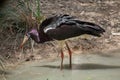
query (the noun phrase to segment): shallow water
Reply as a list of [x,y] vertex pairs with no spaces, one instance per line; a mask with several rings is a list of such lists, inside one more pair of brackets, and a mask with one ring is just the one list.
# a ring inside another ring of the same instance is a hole
[[21,65],[16,68],[16,69],[9,71],[10,74],[7,75],[7,80],[120,80],[120,58],[119,56],[113,57],[106,57],[95,55],[76,55],[72,57],[73,61],[72,69],[69,69],[68,64],[68,58],[65,58],[64,63],[64,69],[61,71],[59,67],[60,65],[60,59],[52,60],[46,60],[40,61],[28,62]]

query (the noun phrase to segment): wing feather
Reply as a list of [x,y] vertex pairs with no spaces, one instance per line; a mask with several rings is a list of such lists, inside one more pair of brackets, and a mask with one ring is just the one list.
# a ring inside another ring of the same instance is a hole
[[[43,21],[44,24],[44,22],[50,23],[46,25],[43,30],[45,34],[49,35],[50,37],[54,39],[61,40],[77,36],[84,34],[89,34],[91,35],[100,37],[103,32],[105,32],[105,30],[101,27],[98,25],[94,23],[83,21],[81,21],[71,16],[67,15],[58,15],[60,16],[56,16],[49,18],[45,21]],[[48,22],[47,21],[48,19]]]

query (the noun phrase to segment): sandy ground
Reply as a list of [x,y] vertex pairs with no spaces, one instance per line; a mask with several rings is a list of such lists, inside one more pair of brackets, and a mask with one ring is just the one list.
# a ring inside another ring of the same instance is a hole
[[[72,69],[69,69],[68,64],[68,57],[65,58],[64,63],[64,68],[61,72],[60,67],[60,58],[52,59],[43,60],[39,61],[28,62],[24,63],[13,69],[9,71],[6,77],[7,80],[119,80],[120,78],[120,55],[118,51],[116,51],[116,56],[110,56],[112,55],[107,56],[91,55],[92,54],[86,55],[81,54],[77,55],[74,55],[72,59],[73,59]],[[0,79],[2,80],[2,78]]]

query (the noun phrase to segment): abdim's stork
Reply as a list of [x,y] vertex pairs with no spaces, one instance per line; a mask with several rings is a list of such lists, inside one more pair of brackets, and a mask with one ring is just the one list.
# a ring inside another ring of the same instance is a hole
[[[63,40],[74,37],[79,36],[85,34],[87,34],[95,36],[100,37],[102,33],[106,31],[98,25],[90,22],[81,21],[72,16],[64,14],[65,15],[58,15],[51,17],[48,18],[43,21],[40,26],[39,29],[33,28],[28,32],[25,35],[23,42],[21,43],[20,47],[22,47],[25,42],[30,38],[32,38],[35,42],[39,43],[43,43],[47,41],[56,40]],[[68,49],[70,58],[69,57],[70,63],[69,65],[71,69],[72,66],[72,61],[71,63],[72,59],[71,61],[72,54],[70,49],[67,43],[68,42],[65,42],[67,49]],[[63,66],[63,62],[64,54],[61,46],[61,59],[62,57],[61,66],[61,70]]]

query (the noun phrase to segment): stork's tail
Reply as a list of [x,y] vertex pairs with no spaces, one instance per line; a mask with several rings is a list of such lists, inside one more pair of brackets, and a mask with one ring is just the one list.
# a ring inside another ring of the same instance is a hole
[[102,33],[103,34],[105,31],[105,29],[104,29],[98,25],[94,23],[81,21],[76,20],[76,21],[80,26],[80,28],[86,33],[84,34],[89,34],[95,36],[100,37]]
[[[88,34],[99,37],[101,36],[101,33],[102,35],[105,31],[103,28],[96,24],[91,22],[81,21],[77,19],[74,17],[67,15],[62,15],[62,17],[60,17],[64,20],[61,21],[61,24],[64,23],[62,24],[73,25],[71,24],[76,25],[80,28],[80,32],[81,30],[85,33],[82,34]],[[62,23],[62,21],[63,21],[63,22]]]

